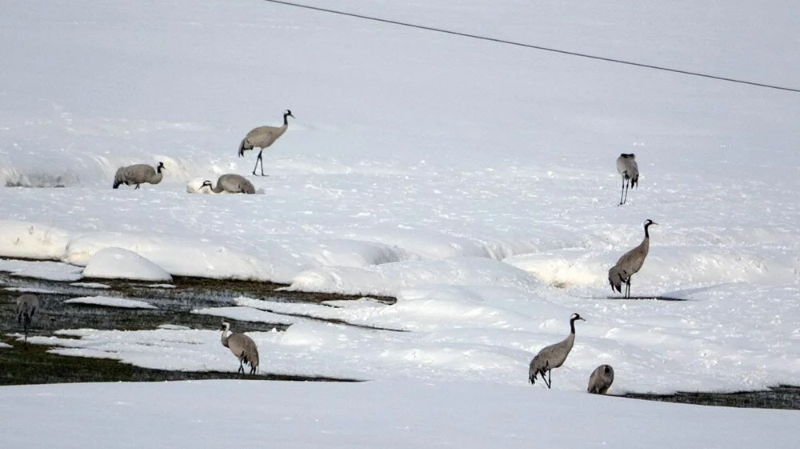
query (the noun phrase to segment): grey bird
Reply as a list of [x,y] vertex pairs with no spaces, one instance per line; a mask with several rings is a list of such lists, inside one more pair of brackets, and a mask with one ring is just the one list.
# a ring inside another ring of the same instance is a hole
[[16,299],[16,311],[18,324],[23,326],[24,332],[24,338],[25,346],[27,346],[27,341],[28,329],[29,329],[33,318],[39,307],[39,300],[37,296],[30,294],[23,294]]
[[614,369],[609,365],[605,364],[597,367],[592,373],[589,380],[588,388],[588,392],[592,394],[606,394],[606,393],[614,381]]
[[212,182],[209,180],[204,181],[201,187],[208,187],[213,193],[234,193],[255,194],[255,187],[249,180],[237,174],[224,174],[218,178],[216,187],[212,187]]
[[622,293],[622,285],[625,284],[625,289],[624,298],[630,298],[630,293],[631,277],[640,270],[649,252],[650,239],[648,227],[659,224],[649,219],[644,222],[645,237],[642,242],[636,247],[625,253],[609,271],[608,275],[608,279],[613,291]]
[[638,165],[635,159],[635,154],[632,153],[628,154],[623,153],[616,159],[616,167],[622,178],[622,186],[621,197],[619,205],[624,204],[627,200],[627,192],[630,187],[637,187],[639,175]]
[[135,189],[139,189],[141,184],[145,183],[156,184],[160,183],[163,177],[162,170],[165,169],[163,162],[159,162],[156,168],[146,164],[137,164],[129,166],[121,167],[116,172],[113,185],[113,189],[117,189],[121,184],[130,185],[136,185]]
[[270,147],[279,137],[285,133],[288,128],[288,117],[294,118],[291,111],[287,109],[283,115],[283,124],[281,127],[263,126],[255,128],[249,132],[241,142],[238,152],[240,158],[244,156],[244,152],[252,149],[256,147],[260,149],[252,175],[256,175],[256,169],[261,162],[261,176],[267,176],[264,175],[262,154],[264,149]]
[[221,341],[222,345],[230,349],[233,354],[240,360],[240,366],[238,372],[244,375],[244,369],[243,364],[250,364],[250,375],[255,374],[259,365],[259,356],[257,347],[254,341],[247,335],[240,333],[230,333],[230,323],[223,320],[221,329],[222,331]]
[[570,352],[574,344],[575,336],[575,321],[579,320],[586,321],[578,313],[572,313],[570,320],[570,333],[568,337],[562,341],[544,348],[534,357],[530,363],[529,372],[529,382],[534,385],[538,375],[541,374],[543,380],[548,388],[551,388],[551,370],[562,366]]

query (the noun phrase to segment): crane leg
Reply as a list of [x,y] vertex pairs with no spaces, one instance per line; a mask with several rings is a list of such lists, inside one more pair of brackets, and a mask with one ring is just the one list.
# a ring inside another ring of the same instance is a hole
[[630,287],[631,283],[630,282],[630,278],[628,278],[628,280],[626,282],[626,288],[625,297],[629,299],[630,297]]
[[244,374],[243,362],[240,359],[240,366],[238,370],[237,369],[237,373],[241,373],[243,376]]
[[631,188],[631,181],[629,177],[627,180],[627,182],[625,182],[625,198],[626,199],[622,200],[622,204],[624,204],[628,202],[628,192]]
[[625,179],[623,175],[622,179],[621,196],[619,205],[625,204],[623,202],[623,196],[625,189]]
[[[551,387],[551,371],[549,365],[549,359],[545,364],[544,370],[541,371],[543,381],[549,390]],[[547,375],[547,378],[545,378],[545,375]]]
[[261,176],[267,176],[264,174],[263,165],[263,160],[262,155],[263,149],[261,149],[257,157],[255,167],[254,165],[253,175],[257,176],[256,171],[256,170],[259,165],[259,161],[261,165]]

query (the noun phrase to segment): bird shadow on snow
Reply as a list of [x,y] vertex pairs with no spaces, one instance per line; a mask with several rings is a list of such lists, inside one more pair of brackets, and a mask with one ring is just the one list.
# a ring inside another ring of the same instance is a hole
[[617,297],[611,296],[600,298],[592,298],[595,299],[602,299],[622,301],[647,300],[668,301],[678,302],[693,301],[689,299],[672,297],[667,295],[661,296],[633,296],[625,298],[626,297]]
[[733,284],[730,282],[726,282],[722,283],[704,287],[693,288],[689,289],[682,289],[664,293],[664,297],[672,297],[677,299],[675,300],[686,301],[691,301],[696,300],[689,297],[694,294],[708,291],[722,287],[727,286]]
[[691,298],[692,295],[698,293],[708,291],[732,284],[730,283],[722,283],[709,286],[678,290],[666,292],[660,295],[637,296],[633,296],[626,298],[619,296],[595,297],[590,299],[602,299],[626,301],[627,300],[648,300],[671,301],[677,302],[696,301],[696,299]]

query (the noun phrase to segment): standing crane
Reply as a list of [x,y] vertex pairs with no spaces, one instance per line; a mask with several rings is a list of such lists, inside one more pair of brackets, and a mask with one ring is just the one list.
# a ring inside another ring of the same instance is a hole
[[[572,313],[570,320],[570,333],[568,337],[562,341],[544,348],[534,357],[530,363],[529,372],[529,382],[534,385],[538,375],[541,374],[543,380],[548,389],[551,388],[551,370],[563,365],[574,344],[575,336],[575,320],[587,321],[576,313]],[[547,379],[544,378],[547,373]]]
[[256,164],[253,171],[253,175],[256,175],[256,169],[261,162],[261,176],[265,176],[263,169],[263,161],[262,157],[263,149],[270,147],[279,137],[285,133],[288,128],[288,116],[294,118],[291,111],[287,109],[283,115],[283,124],[281,127],[263,126],[255,128],[249,132],[241,142],[238,153],[240,157],[244,156],[244,152],[252,149],[258,147],[260,150],[257,157]]
[[619,205],[624,204],[627,200],[627,192],[630,187],[637,187],[639,175],[638,165],[635,159],[635,154],[632,153],[628,154],[623,153],[617,158],[616,163],[617,170],[622,178],[622,186],[621,197]]
[[650,237],[648,228],[652,225],[657,225],[659,224],[649,219],[644,222],[645,237],[642,242],[636,247],[625,253],[609,271],[608,278],[613,291],[622,293],[622,283],[626,286],[624,297],[630,299],[630,293],[631,277],[640,270],[649,252]]
[[27,346],[27,341],[28,329],[29,329],[33,318],[39,307],[39,301],[38,297],[32,294],[25,294],[18,297],[16,301],[16,311],[18,324],[23,326],[24,332],[24,342],[26,348]]
[[247,335],[240,333],[230,333],[230,323],[223,320],[221,329],[222,331],[221,341],[222,345],[230,349],[233,354],[240,360],[240,366],[238,372],[244,375],[244,369],[243,364],[250,364],[250,375],[256,374],[259,364],[259,357],[258,350],[254,341]]

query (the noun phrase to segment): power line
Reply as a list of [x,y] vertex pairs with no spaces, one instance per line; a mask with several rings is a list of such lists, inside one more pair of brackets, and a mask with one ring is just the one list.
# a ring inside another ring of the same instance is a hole
[[697,72],[666,67],[607,57],[600,56],[536,45],[467,33],[427,26],[353,13],[279,0],[262,0],[267,2],[317,11],[366,20],[418,29],[428,31],[463,37],[526,48],[584,58],[650,69],[729,82],[744,84],[759,87],[800,93],[800,89],[793,88],[726,77]]

